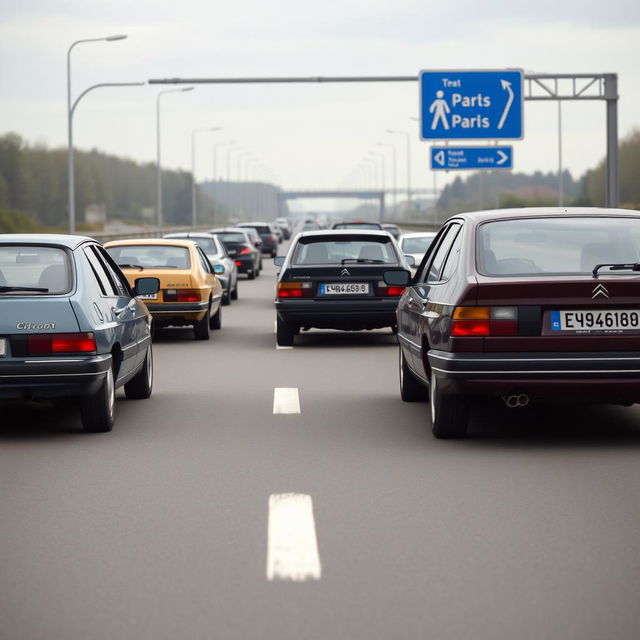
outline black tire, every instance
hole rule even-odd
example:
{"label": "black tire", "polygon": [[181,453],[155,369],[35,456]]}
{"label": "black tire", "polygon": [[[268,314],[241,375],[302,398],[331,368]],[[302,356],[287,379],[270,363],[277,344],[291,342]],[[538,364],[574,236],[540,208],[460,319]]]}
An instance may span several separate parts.
{"label": "black tire", "polygon": [[431,406],[432,432],[435,438],[442,439],[462,438],[466,436],[468,420],[468,398],[458,395],[444,395],[437,387],[437,377],[432,373],[429,388],[429,398]]}
{"label": "black tire", "polygon": [[272,259],[276,257],[277,257],[278,253],[277,250],[271,252],[271,256],[270,256]]}
{"label": "black tire", "polygon": [[399,371],[400,393],[402,400],[406,402],[415,402],[426,401],[427,397],[427,391],[423,385],[414,375],[407,365],[402,347],[399,347]]}
{"label": "black tire", "polygon": [[161,333],[161,327],[157,321],[153,320],[152,319],[151,329],[151,333],[152,341],[155,341],[160,337]]}
{"label": "black tire", "polygon": [[287,323],[283,321],[277,316],[276,323],[276,334],[277,344],[280,346],[294,346],[295,335],[295,331],[293,327]]}
{"label": "black tire", "polygon": [[231,292],[228,291],[224,292],[222,297],[221,304],[225,306],[229,306],[231,303],[231,298],[230,293]]}
{"label": "black tire", "polygon": [[110,367],[106,373],[103,381],[97,392],[89,396],[82,396],[80,402],[81,418],[84,431],[90,433],[110,432],[113,428],[115,417],[115,382],[112,368]]}
{"label": "black tire", "polygon": [[230,298],[231,296],[231,300],[237,300],[239,295],[238,292],[238,286],[236,281],[236,286],[231,293]]}
{"label": "black tire", "polygon": [[148,347],[141,369],[131,380],[124,385],[124,390],[125,394],[128,399],[146,399],[151,396],[153,387],[153,354],[151,344]]}
{"label": "black tire", "polygon": [[248,270],[247,275],[249,280],[254,280],[256,277],[256,271],[257,270],[253,269],[249,271]]}
{"label": "black tire", "polygon": [[221,305],[220,305],[217,312],[211,318],[209,324],[210,328],[214,330],[220,330],[222,327],[222,320],[221,316],[222,314]]}
{"label": "black tire", "polygon": [[194,331],[194,336],[196,340],[210,340],[210,311],[211,307],[209,306],[207,312],[201,320],[195,322],[193,327]]}

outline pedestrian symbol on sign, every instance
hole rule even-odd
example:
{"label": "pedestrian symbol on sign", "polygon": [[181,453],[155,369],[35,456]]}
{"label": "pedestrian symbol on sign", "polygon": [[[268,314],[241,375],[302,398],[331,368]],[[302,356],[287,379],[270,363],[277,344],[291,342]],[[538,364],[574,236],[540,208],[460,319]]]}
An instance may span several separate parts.
{"label": "pedestrian symbol on sign", "polygon": [[436,98],[432,103],[429,109],[429,112],[435,114],[431,126],[432,129],[436,129],[441,119],[444,129],[449,130],[447,115],[450,111],[449,105],[444,98],[444,93],[441,89],[436,92]]}

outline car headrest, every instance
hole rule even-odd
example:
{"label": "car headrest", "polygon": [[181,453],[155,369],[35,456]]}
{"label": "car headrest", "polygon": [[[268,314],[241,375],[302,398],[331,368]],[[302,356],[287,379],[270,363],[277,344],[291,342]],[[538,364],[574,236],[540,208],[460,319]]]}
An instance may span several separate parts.
{"label": "car headrest", "polygon": [[39,279],[38,284],[39,287],[47,288],[51,293],[62,292],[68,290],[68,275],[66,267],[63,265],[48,265],[42,272]]}
{"label": "car headrest", "polygon": [[383,250],[379,244],[367,244],[362,247],[359,254],[359,259],[384,260]]}
{"label": "car headrest", "polygon": [[323,244],[318,244],[314,243],[309,245],[306,252],[304,262],[307,263],[324,263],[328,262],[329,257],[327,247]]}

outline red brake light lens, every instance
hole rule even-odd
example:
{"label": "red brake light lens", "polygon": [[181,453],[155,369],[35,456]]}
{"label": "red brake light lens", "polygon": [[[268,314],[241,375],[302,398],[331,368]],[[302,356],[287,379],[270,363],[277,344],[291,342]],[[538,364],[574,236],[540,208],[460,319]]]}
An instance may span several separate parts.
{"label": "red brake light lens", "polygon": [[451,336],[514,336],[518,334],[518,320],[517,307],[456,307],[453,314]]}
{"label": "red brake light lens", "polygon": [[376,286],[376,296],[393,297],[398,297],[402,296],[405,290],[405,286],[388,285],[383,281],[379,281]]}
{"label": "red brake light lens", "polygon": [[199,289],[179,289],[177,290],[165,290],[163,293],[163,300],[166,302],[201,302],[201,294]]}
{"label": "red brake light lens", "polygon": [[28,351],[29,355],[45,355],[58,354],[81,353],[95,353],[97,349],[94,333],[73,333],[71,334],[50,334],[28,335]]}
{"label": "red brake light lens", "polygon": [[251,253],[251,249],[248,247],[243,247],[238,253],[238,255],[246,255]]}
{"label": "red brake light lens", "polygon": [[313,293],[312,282],[280,282],[277,286],[277,298],[293,298],[312,297]]}

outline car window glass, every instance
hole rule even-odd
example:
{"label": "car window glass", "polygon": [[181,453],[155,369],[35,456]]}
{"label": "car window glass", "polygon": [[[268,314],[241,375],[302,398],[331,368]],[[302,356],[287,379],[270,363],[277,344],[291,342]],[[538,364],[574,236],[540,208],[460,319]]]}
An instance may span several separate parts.
{"label": "car window glass", "polygon": [[152,244],[138,245],[112,245],[105,249],[118,266],[128,265],[139,266],[146,268],[164,268],[188,270],[191,266],[189,250],[185,246]]}
{"label": "car window glass", "polygon": [[99,260],[103,266],[113,284],[116,291],[119,296],[129,297],[131,295],[129,287],[124,278],[119,271],[116,271],[111,265],[108,259],[106,259],[102,247],[94,246],[93,249],[96,253]]}
{"label": "car window glass", "polygon": [[449,252],[442,270],[441,279],[443,281],[448,281],[458,266],[459,258],[462,242],[463,233],[460,230],[457,234]]}
{"label": "car window glass", "polygon": [[459,229],[459,225],[451,225],[447,230],[433,256],[427,273],[426,282],[437,282],[441,280],[442,267],[455,238],[456,233]]}
{"label": "car window glass", "polygon": [[[46,289],[46,291],[32,291],[29,295],[63,294],[70,291],[72,282],[70,261],[67,252],[60,248],[31,245],[5,245],[0,247],[0,286],[9,287],[28,287],[40,289]],[[4,290],[3,295],[20,294],[19,290],[13,292]]]}
{"label": "car window glass", "polygon": [[397,264],[398,260],[390,240],[381,242],[357,238],[352,239],[337,239],[333,240],[323,239],[308,243],[298,243],[293,255],[292,264],[298,265],[313,264],[332,264],[341,265],[343,261],[356,264],[360,261],[365,262],[378,262],[386,264]]}
{"label": "car window glass", "polygon": [[201,264],[206,274],[207,273],[212,273],[212,269],[211,268],[208,260],[205,255],[200,248],[201,247],[197,247],[197,252],[201,262]]}
{"label": "car window glass", "polygon": [[87,258],[96,276],[101,284],[101,288],[103,291],[104,295],[111,296],[117,295],[111,280],[107,274],[103,265],[98,259],[97,255],[93,252],[92,247],[87,247],[84,251]]}

